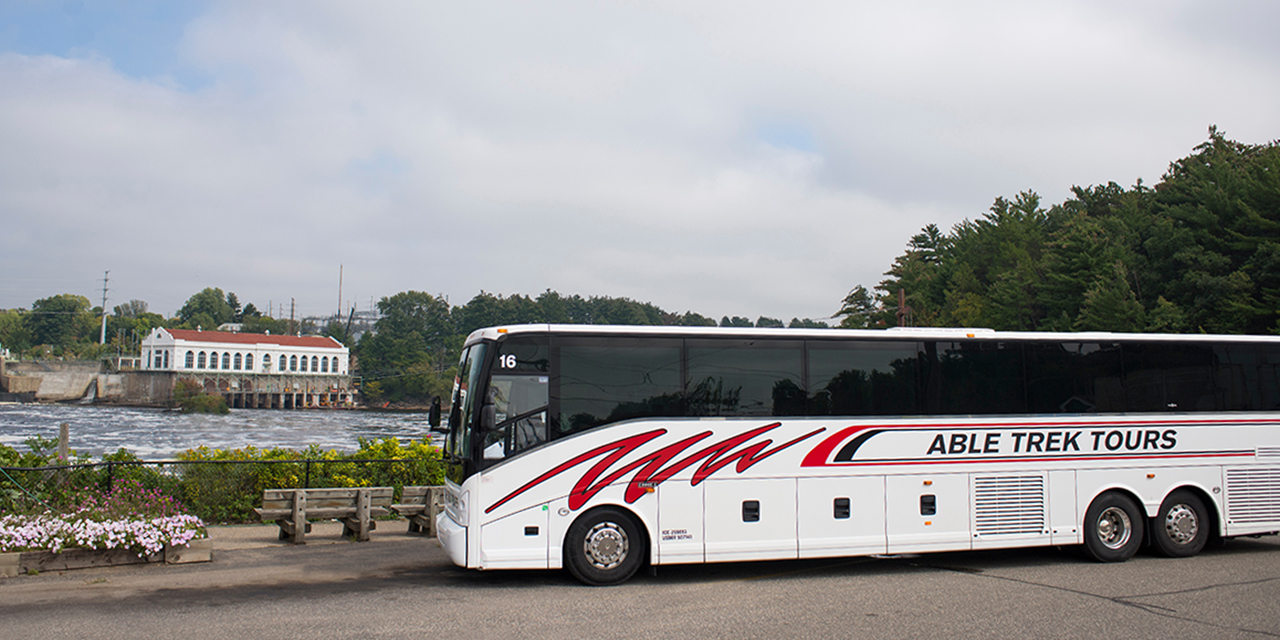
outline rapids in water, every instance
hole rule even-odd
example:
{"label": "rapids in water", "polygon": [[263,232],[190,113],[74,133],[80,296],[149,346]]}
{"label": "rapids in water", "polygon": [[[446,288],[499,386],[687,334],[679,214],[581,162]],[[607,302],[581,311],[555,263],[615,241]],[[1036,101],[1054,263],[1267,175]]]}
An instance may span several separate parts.
{"label": "rapids in water", "polygon": [[279,447],[301,450],[313,444],[325,449],[352,451],[358,449],[358,439],[399,438],[402,442],[432,437],[425,413],[388,412],[360,410],[292,410],[234,409],[227,415],[185,414],[157,409],[92,405],[0,404],[0,444],[25,450],[24,441],[35,436],[57,439],[60,424],[68,423],[70,449],[97,457],[123,448],[146,460],[170,459],[177,453],[203,445],[219,449],[233,449],[253,446],[261,449]]}

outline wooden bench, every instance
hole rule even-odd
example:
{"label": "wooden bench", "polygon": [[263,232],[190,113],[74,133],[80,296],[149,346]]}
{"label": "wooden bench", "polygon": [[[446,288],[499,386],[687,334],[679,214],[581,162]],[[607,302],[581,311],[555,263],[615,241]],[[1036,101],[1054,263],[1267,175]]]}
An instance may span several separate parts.
{"label": "wooden bench", "polygon": [[422,533],[430,537],[436,537],[436,517],[444,507],[444,486],[404,486],[400,503],[391,505],[391,510],[409,520],[408,530],[411,533]]}
{"label": "wooden bench", "polygon": [[360,488],[278,489],[264,490],[262,508],[254,509],[263,522],[274,520],[280,528],[279,540],[289,540],[295,544],[305,544],[305,535],[312,529],[308,519],[338,519],[344,523],[343,537],[354,536],[357,541],[368,541],[370,532],[376,528],[375,517],[388,515],[393,496],[393,487]]}

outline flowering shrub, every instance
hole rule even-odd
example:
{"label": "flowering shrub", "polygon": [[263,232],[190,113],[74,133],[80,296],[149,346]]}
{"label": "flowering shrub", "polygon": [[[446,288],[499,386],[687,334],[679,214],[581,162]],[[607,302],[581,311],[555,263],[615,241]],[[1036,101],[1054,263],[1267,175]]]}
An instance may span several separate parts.
{"label": "flowering shrub", "polygon": [[203,536],[203,522],[195,516],[179,515],[146,519],[98,520],[83,512],[68,515],[44,514],[34,516],[22,515],[9,515],[0,517],[0,552],[47,550],[56,553],[68,548],[106,549],[127,548],[134,550],[141,557],[161,551],[167,545],[185,546],[193,539]]}
{"label": "flowering shrub", "polygon": [[165,545],[185,545],[195,538],[204,536],[203,522],[197,517],[183,513],[184,509],[178,501],[156,489],[148,489],[136,480],[125,479],[118,483],[112,491],[106,492],[90,486],[76,492],[78,503],[67,513],[46,512],[38,515],[7,515],[0,518],[0,552],[47,550],[56,553],[68,548],[109,549],[126,548],[133,550],[141,557],[163,550]]}

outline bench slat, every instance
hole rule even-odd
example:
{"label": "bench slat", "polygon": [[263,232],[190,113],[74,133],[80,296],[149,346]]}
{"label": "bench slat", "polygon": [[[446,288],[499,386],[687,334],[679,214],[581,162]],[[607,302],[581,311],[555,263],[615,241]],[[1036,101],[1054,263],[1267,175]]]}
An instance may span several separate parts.
{"label": "bench slat", "polygon": [[[305,509],[305,517],[309,519],[332,519],[356,516],[356,508]],[[255,509],[261,520],[273,520],[292,517],[292,509]],[[371,507],[369,511],[371,517],[378,517],[390,515],[390,510],[380,507]]]}

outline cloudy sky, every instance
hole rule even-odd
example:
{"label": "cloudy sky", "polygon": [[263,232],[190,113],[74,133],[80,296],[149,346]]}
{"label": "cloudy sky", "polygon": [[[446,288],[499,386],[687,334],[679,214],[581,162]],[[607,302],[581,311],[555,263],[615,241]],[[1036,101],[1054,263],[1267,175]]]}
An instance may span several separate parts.
{"label": "cloudy sky", "polygon": [[59,292],[101,300],[103,271],[110,271],[108,307],[136,298],[169,316],[199,289],[214,285],[262,308],[295,300],[301,316],[337,312],[341,267],[343,309],[407,290],[428,291],[461,305],[479,292],[620,296],[711,316],[828,317],[855,284],[875,285],[914,232],[932,222],[944,228],[984,213],[995,198],[1033,189],[1049,204],[1061,202],[1074,184],[1157,182],[1172,160],[1189,155],[1214,123],[1234,140],[1261,144],[1280,137],[1280,4],[1269,1],[1031,2],[572,2],[120,2],[4,0],[0,13],[0,308],[22,307]]}

